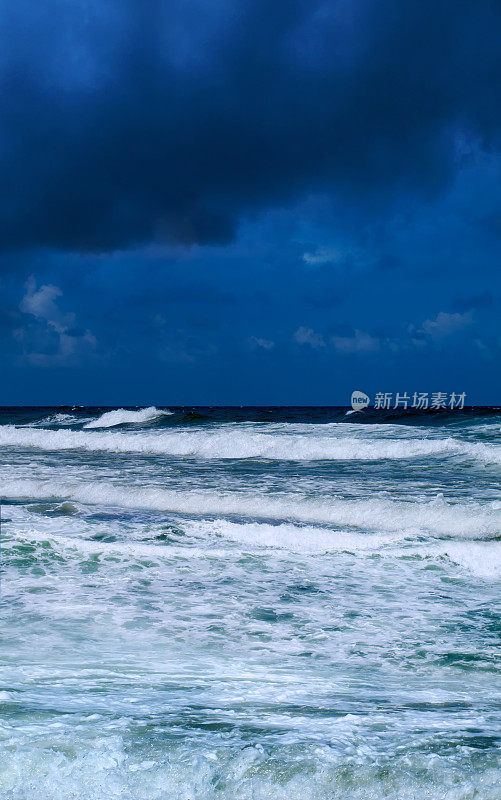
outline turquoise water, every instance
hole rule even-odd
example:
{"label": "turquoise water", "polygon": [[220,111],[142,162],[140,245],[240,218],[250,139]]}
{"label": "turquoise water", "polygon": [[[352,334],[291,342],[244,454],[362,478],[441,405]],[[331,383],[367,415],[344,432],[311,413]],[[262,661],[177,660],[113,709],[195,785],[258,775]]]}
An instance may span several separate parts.
{"label": "turquoise water", "polygon": [[501,694],[499,676],[501,549],[501,415],[486,410],[412,417],[345,416],[345,410],[225,409],[114,411],[102,409],[9,410],[0,413],[2,524],[2,626],[0,684],[0,797],[8,799],[147,800],[369,798],[471,800],[500,798]]}

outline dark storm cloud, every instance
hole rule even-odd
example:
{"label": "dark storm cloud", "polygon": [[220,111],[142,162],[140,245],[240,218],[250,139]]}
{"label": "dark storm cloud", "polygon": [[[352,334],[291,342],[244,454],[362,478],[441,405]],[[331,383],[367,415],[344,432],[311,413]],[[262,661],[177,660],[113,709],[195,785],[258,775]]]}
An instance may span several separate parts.
{"label": "dark storm cloud", "polygon": [[3,249],[44,246],[85,251],[105,251],[160,237],[182,242],[229,242],[242,215],[277,204],[288,204],[308,192],[325,192],[348,203],[354,199],[376,209],[403,193],[431,195],[442,188],[472,140],[489,149],[499,145],[501,106],[499,102],[501,5],[496,1],[308,0],[175,0],[98,0],[6,0],[2,5],[0,156],[1,163],[0,242]]}

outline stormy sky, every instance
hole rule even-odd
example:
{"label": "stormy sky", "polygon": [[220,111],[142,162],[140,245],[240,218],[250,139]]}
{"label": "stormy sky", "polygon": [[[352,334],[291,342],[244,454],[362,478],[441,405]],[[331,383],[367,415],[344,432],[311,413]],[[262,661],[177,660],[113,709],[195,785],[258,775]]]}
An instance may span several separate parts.
{"label": "stormy sky", "polygon": [[500,259],[501,251],[501,3],[497,0],[326,0],[231,0],[4,0],[0,9],[0,171],[0,338],[2,358],[2,403],[79,404],[347,404],[351,391],[467,391],[469,403],[501,403]]}

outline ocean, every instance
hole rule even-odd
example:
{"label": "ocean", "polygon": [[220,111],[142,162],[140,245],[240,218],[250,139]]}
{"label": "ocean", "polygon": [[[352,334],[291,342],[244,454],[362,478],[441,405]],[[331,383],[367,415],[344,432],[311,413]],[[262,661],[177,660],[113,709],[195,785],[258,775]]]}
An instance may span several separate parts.
{"label": "ocean", "polygon": [[5,800],[350,800],[498,800],[501,796],[501,688],[500,673],[501,593],[501,409],[480,408],[423,413],[366,411],[349,415],[346,408],[115,408],[0,408],[1,512],[0,799]]}

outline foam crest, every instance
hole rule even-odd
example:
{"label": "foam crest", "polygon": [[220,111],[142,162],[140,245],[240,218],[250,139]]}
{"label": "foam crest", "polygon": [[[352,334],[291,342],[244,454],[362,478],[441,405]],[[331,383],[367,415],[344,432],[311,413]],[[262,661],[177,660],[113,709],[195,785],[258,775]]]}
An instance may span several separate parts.
{"label": "foam crest", "polygon": [[361,551],[378,549],[394,541],[394,536],[377,534],[370,535],[342,530],[333,530],[305,525],[301,526],[285,523],[277,524],[251,523],[241,524],[222,519],[212,521],[203,521],[203,531],[250,549],[259,548],[276,549],[298,554],[317,555],[344,550]]}
{"label": "foam crest", "polygon": [[118,409],[104,413],[97,419],[86,423],[83,428],[106,428],[124,424],[138,424],[150,422],[160,417],[165,416],[172,415],[171,410],[161,410],[153,406],[135,411],[123,409]]}
{"label": "foam crest", "polygon": [[227,518],[183,520],[175,531],[182,531],[181,537],[174,533],[167,546],[157,531],[164,533],[165,528],[151,528],[145,538],[144,525],[128,528],[125,536],[120,522],[92,522],[93,537],[88,538],[89,529],[82,530],[81,520],[71,515],[59,520],[55,529],[52,518],[42,517],[34,525],[27,510],[19,506],[8,511],[13,523],[9,536],[3,543],[6,559],[20,543],[42,547],[45,556],[48,541],[67,567],[73,557],[79,564],[82,557],[97,557],[122,566],[148,558],[151,567],[178,559],[189,560],[192,567],[195,559],[221,559],[228,565],[232,559],[246,552],[279,551],[286,557],[352,554],[360,559],[360,570],[368,569],[365,557],[375,553],[387,559],[420,559],[428,563],[432,560],[446,570],[444,559],[485,581],[498,581],[501,577],[501,554],[497,540],[477,541],[471,537],[450,539],[446,538],[422,538],[419,530],[405,529],[389,531],[367,532],[288,522],[233,521]]}
{"label": "foam crest", "polygon": [[43,735],[33,726],[5,726],[5,768],[0,777],[2,795],[25,800],[36,796],[40,800],[102,800],[103,796],[133,800],[157,800],[168,797],[234,800],[350,800],[420,800],[425,797],[443,800],[498,800],[499,774],[494,757],[472,752],[461,752],[448,759],[396,747],[396,755],[383,754],[377,760],[369,743],[356,750],[349,744],[365,733],[358,715],[347,714],[340,719],[329,719],[333,743],[325,744],[324,737],[293,744],[288,741],[273,745],[237,740],[234,734],[223,744],[203,734],[188,743],[165,735],[161,747],[157,730],[152,726],[150,749],[146,751],[136,744],[139,735],[131,718],[123,716],[119,723],[104,722],[101,714],[89,715],[72,713],[83,735],[81,741],[73,741],[67,719],[56,722],[52,716]]}
{"label": "foam crest", "polygon": [[391,534],[371,534],[339,530],[334,531],[310,526],[296,526],[288,524],[273,525],[256,523],[240,524],[230,522],[226,520],[217,520],[211,523],[204,522],[205,530],[250,550],[261,548],[283,550],[293,554],[312,556],[343,552],[355,553],[359,556],[369,552],[375,552],[386,557],[419,557],[428,559],[447,558],[466,571],[472,573],[483,580],[494,581],[501,579],[501,553],[497,541],[483,542],[468,541],[426,542],[414,544],[404,541],[408,530],[395,531]]}
{"label": "foam crest", "polygon": [[[231,426],[210,430],[158,430],[130,432],[57,430],[38,429],[6,425],[0,427],[0,445],[27,447],[56,451],[60,450],[81,449],[92,452],[131,453],[212,459],[244,459],[249,458],[290,461],[299,460],[355,460],[366,461],[436,457],[453,457],[479,460],[485,463],[501,463],[501,445],[473,443],[453,438],[423,438],[405,439],[382,437],[377,438],[338,436],[334,434],[295,434],[279,431],[262,433],[252,429],[239,430]],[[118,425],[125,421],[124,415],[142,414],[142,422],[168,412],[146,409],[141,412],[107,412],[111,415],[120,414],[107,419],[106,426]],[[102,427],[105,416],[89,424],[85,427]],[[138,422],[139,418],[135,415],[129,422]]]}
{"label": "foam crest", "polygon": [[67,499],[79,503],[169,512],[192,516],[235,516],[255,520],[279,520],[354,528],[366,531],[396,532],[413,535],[420,532],[430,532],[436,536],[472,538],[491,538],[499,534],[501,527],[501,503],[470,501],[451,503],[441,496],[427,502],[394,500],[378,497],[353,500],[322,495],[312,498],[299,494],[271,494],[200,491],[170,491],[162,489],[131,486],[126,489],[102,482],[72,484],[64,482],[19,480],[4,483],[2,493],[5,498]]}
{"label": "foam crest", "polygon": [[36,422],[32,422],[22,427],[43,427],[47,425],[54,426],[62,426],[62,427],[82,424],[82,422],[87,422],[91,420],[90,416],[84,418],[65,413],[55,413]]}
{"label": "foam crest", "polygon": [[499,580],[501,577],[501,551],[498,540],[491,542],[449,542],[443,553],[454,562],[466,570],[485,580]]}

